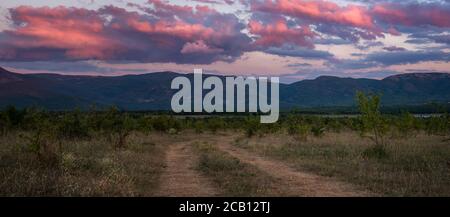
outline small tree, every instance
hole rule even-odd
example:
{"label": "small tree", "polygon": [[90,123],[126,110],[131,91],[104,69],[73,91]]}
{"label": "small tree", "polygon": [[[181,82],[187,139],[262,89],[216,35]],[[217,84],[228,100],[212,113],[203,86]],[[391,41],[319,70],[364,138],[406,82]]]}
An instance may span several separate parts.
{"label": "small tree", "polygon": [[25,140],[25,146],[26,150],[36,155],[39,161],[44,164],[50,166],[55,166],[59,164],[60,158],[61,147],[57,143],[55,134],[56,128],[54,123],[50,119],[49,114],[44,111],[36,109],[31,109],[27,111],[25,119],[24,119],[30,131],[28,134],[22,134],[22,136]]}
{"label": "small tree", "polygon": [[258,132],[259,132],[261,126],[259,121],[256,117],[252,116],[248,116],[245,120],[245,133],[248,138],[252,137]]}
{"label": "small tree", "polygon": [[75,111],[66,113],[62,116],[58,123],[57,134],[60,139],[64,138],[69,139],[84,138],[88,137],[89,133],[88,132],[89,130],[86,123],[85,122],[82,118],[83,115],[78,108]]}
{"label": "small tree", "polygon": [[119,110],[115,107],[111,107],[106,113],[102,125],[103,131],[109,135],[109,139],[113,144],[114,148],[126,148],[126,139],[135,128],[135,123],[134,119],[127,114],[121,114]]}
{"label": "small tree", "polygon": [[[357,97],[358,107],[361,114],[360,118],[361,124],[360,128],[360,132],[362,136],[367,136],[374,141],[377,146],[384,146],[384,136],[387,131],[387,126],[381,114],[380,109],[380,96],[375,94],[365,95],[364,93],[357,91]],[[367,135],[368,132],[372,135]]]}
{"label": "small tree", "polygon": [[8,130],[17,129],[22,124],[25,114],[25,112],[26,111],[17,109],[13,106],[7,106],[3,112],[5,129]]}

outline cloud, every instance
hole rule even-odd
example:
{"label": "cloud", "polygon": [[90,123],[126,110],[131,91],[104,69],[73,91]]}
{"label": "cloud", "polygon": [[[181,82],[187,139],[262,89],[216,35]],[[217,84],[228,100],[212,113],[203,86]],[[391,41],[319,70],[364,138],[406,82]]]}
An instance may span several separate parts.
{"label": "cloud", "polygon": [[[178,1],[148,0],[145,4],[121,3],[125,8],[109,5],[103,6],[99,3],[92,9],[69,7],[41,7],[21,6],[9,9],[7,26],[0,27],[0,61],[18,64],[22,62],[56,62],[61,63],[94,60],[102,62],[131,63],[191,64],[208,66],[213,63],[228,64],[239,60],[247,53],[264,53],[266,58],[276,58],[281,66],[286,66],[286,60],[301,61],[305,59],[322,60],[331,69],[361,69],[429,61],[448,62],[448,46],[450,42],[450,5],[448,1],[424,1],[408,0],[400,2],[391,0],[376,1],[372,0],[335,1],[325,0],[242,0],[238,2],[225,0],[195,0],[188,4],[182,4]],[[81,64],[77,70],[102,70]],[[235,11],[225,4],[238,7]],[[429,49],[425,51],[408,51],[416,49]],[[46,67],[42,64],[38,67]]]}
{"label": "cloud", "polygon": [[221,4],[225,3],[226,4],[231,5],[235,2],[232,0],[191,0],[193,1],[202,3],[215,4]]}
{"label": "cloud", "polygon": [[450,4],[430,3],[416,3],[405,4],[399,3],[382,3],[374,6],[371,13],[376,19],[385,23],[394,25],[415,26],[427,25],[439,27],[443,28],[446,27],[450,27]]}
{"label": "cloud", "polygon": [[401,51],[399,52],[382,52],[372,53],[368,55],[365,59],[365,61],[370,61],[384,65],[410,64],[426,61],[446,61],[446,62],[450,61],[450,53],[439,51]]}
{"label": "cloud", "polygon": [[212,54],[216,53],[220,53],[224,51],[223,49],[216,48],[212,48],[207,45],[201,40],[194,42],[187,42],[183,47],[181,51],[182,54],[197,53]]}
{"label": "cloud", "polygon": [[383,48],[384,50],[393,52],[394,51],[405,51],[406,49],[402,47],[392,46],[388,47],[385,47]]}
{"label": "cloud", "polygon": [[357,27],[367,29],[371,29],[375,27],[373,19],[367,12],[367,8],[351,4],[343,7],[335,3],[328,1],[315,1],[293,0],[279,0],[275,1],[253,1],[251,6],[253,11],[258,11],[283,14],[301,19],[306,19],[315,22],[319,22],[339,24]]}
{"label": "cloud", "polygon": [[257,21],[251,20],[248,25],[249,27],[249,32],[257,36],[257,38],[254,44],[258,46],[266,47],[271,46],[281,46],[287,43],[306,47],[310,48],[314,47],[310,39],[315,36],[315,32],[314,34],[309,27],[289,28],[285,20],[281,19],[272,23],[265,25]]}
{"label": "cloud", "polygon": [[[356,42],[361,39],[374,40],[387,34],[399,36],[401,33],[398,28],[405,27],[417,27],[422,29],[426,29],[431,27],[438,28],[446,28],[450,27],[450,4],[441,2],[429,3],[430,2],[407,1],[400,3],[392,1],[358,1],[366,4],[338,4],[331,1],[285,0],[273,0],[261,1],[255,0],[251,2],[251,13],[261,13],[270,14],[274,16],[289,17],[292,22],[303,27],[314,26],[314,30],[327,35],[337,36],[345,40]],[[447,42],[449,38],[441,37],[434,39]]]}
{"label": "cloud", "polygon": [[312,64],[306,63],[295,63],[293,64],[289,64],[286,66],[293,68],[304,67],[308,67],[312,66]]}
{"label": "cloud", "polygon": [[[36,8],[27,6],[21,6],[10,10],[14,28],[0,33],[0,61],[38,61],[53,60],[58,61],[99,60],[153,62],[196,63],[209,63],[220,60],[229,61],[239,57],[249,46],[251,39],[245,34],[241,32],[245,27],[233,14],[223,14],[204,6],[193,7],[172,5],[156,0],[151,0],[144,14],[129,11],[113,6],[106,6],[96,10],[91,10],[80,8],[57,7],[53,8],[45,7]],[[195,56],[190,55],[194,50]]]}
{"label": "cloud", "polygon": [[437,50],[422,51],[418,51],[398,50],[400,51],[392,50],[394,51],[380,52],[370,53],[364,56],[357,60],[349,59],[345,59],[337,60],[326,64],[331,68],[342,70],[351,69],[351,70],[358,69],[367,69],[377,67],[386,67],[396,65],[414,64],[422,62],[438,61],[445,62],[450,62],[450,53]]}
{"label": "cloud", "polygon": [[278,0],[276,1],[252,1],[251,8],[252,12],[259,12],[283,16],[287,16],[293,18],[298,25],[306,26],[313,25],[315,26],[317,31],[331,35],[338,36],[346,40],[356,41],[360,38],[369,39],[374,39],[377,37],[383,37],[381,29],[376,25],[375,20],[371,17],[368,7],[351,4],[342,6],[330,1],[316,1],[294,0]]}

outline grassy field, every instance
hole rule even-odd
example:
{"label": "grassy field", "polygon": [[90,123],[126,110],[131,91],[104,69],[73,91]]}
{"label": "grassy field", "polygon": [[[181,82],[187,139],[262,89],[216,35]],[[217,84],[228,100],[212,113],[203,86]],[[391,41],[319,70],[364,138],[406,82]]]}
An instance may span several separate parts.
{"label": "grassy field", "polygon": [[268,157],[283,161],[300,170],[306,170],[324,176],[332,177],[361,186],[380,195],[391,196],[450,196],[450,145],[448,141],[444,141],[447,137],[439,136],[432,136],[421,133],[406,139],[399,139],[391,138],[385,148],[380,150],[372,145],[372,141],[366,138],[362,138],[355,132],[341,132],[339,133],[326,133],[321,137],[312,137],[305,141],[299,141],[288,135],[268,135],[252,138],[240,137],[235,140],[235,145]]}
{"label": "grassy field", "polygon": [[[326,117],[291,114],[282,116],[276,124],[264,125],[259,123],[258,117],[252,116],[229,117],[211,116],[203,118],[179,117],[140,113],[126,113],[113,109],[101,112],[82,112],[78,111],[54,113],[35,109],[19,110],[11,108],[0,112],[0,196],[161,196],[161,188],[172,194],[191,192],[194,197],[207,185],[210,193],[201,195],[235,196],[338,196],[342,195],[412,196],[450,196],[450,116],[445,114],[423,118],[418,118],[406,113],[387,116],[368,110],[360,116],[350,117]],[[168,177],[174,180],[165,180],[161,177]]]}
{"label": "grassy field", "polygon": [[[81,140],[62,140],[55,153],[45,155],[58,155],[54,156],[37,155],[25,148],[26,141],[22,137],[23,132],[9,134],[0,138],[0,195],[5,196],[151,196],[159,184],[159,175],[163,169],[164,159],[164,141],[168,140],[159,134],[147,135],[136,133],[129,136],[128,147],[124,149],[114,149],[106,138],[96,137]],[[56,160],[50,160],[52,156]]]}

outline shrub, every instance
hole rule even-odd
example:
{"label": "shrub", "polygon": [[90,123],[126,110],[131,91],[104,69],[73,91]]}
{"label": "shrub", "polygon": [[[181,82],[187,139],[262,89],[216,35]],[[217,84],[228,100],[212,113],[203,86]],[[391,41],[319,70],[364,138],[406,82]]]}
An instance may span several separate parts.
{"label": "shrub", "polygon": [[309,125],[305,124],[291,124],[288,129],[288,133],[293,136],[299,141],[307,141],[310,130],[311,132],[311,128]]}
{"label": "shrub", "polygon": [[111,107],[107,113],[106,112],[105,117],[103,120],[102,127],[103,131],[107,133],[111,142],[113,142],[114,147],[119,148],[126,148],[126,138],[130,135],[131,131],[135,129],[136,124],[134,119],[127,114],[120,114],[117,108]]}
{"label": "shrub", "polygon": [[380,95],[370,95],[366,96],[363,92],[357,92],[357,101],[359,110],[361,114],[360,119],[360,132],[362,136],[366,136],[367,132],[368,133],[372,134],[367,136],[373,140],[376,145],[384,145],[384,136],[388,129],[384,119],[381,114],[379,109],[380,105]]}
{"label": "shrub", "polygon": [[411,114],[407,112],[405,112],[401,114],[400,118],[396,123],[397,128],[399,132],[402,137],[406,137],[410,136],[412,132],[416,129],[417,121],[415,117]]}
{"label": "shrub", "polygon": [[426,128],[428,134],[443,135],[449,135],[450,133],[450,116],[446,113],[443,115],[434,116],[430,117],[427,121]]}
{"label": "shrub", "polygon": [[2,115],[3,117],[3,123],[5,130],[10,130],[19,128],[20,126],[23,122],[25,115],[26,112],[23,110],[19,110],[17,109],[13,106],[7,106]]}
{"label": "shrub", "polygon": [[315,137],[322,137],[324,135],[325,131],[325,127],[316,125],[315,125],[311,127],[311,131]]}
{"label": "shrub", "polygon": [[159,116],[152,118],[152,128],[158,131],[165,132],[170,129],[170,123],[169,117],[165,115],[160,115],[162,116]]}
{"label": "shrub", "polygon": [[152,118],[148,116],[143,116],[137,120],[138,127],[140,131],[148,133],[154,130],[153,126],[152,122],[153,124]]}
{"label": "shrub", "polygon": [[253,136],[259,131],[260,127],[260,123],[258,119],[258,118],[252,116],[245,118],[245,132],[247,137],[251,137]]}
{"label": "shrub", "polygon": [[81,118],[82,116],[81,112],[77,109],[77,110],[68,113],[64,115],[58,124],[57,133],[59,138],[73,139],[76,138],[83,138],[88,137],[88,128]]}
{"label": "shrub", "polygon": [[51,122],[48,116],[44,111],[33,110],[28,112],[26,119],[31,131],[30,134],[22,134],[22,137],[26,140],[25,145],[26,151],[30,152],[36,155],[38,160],[45,165],[50,166],[56,166],[60,161],[60,155],[61,149],[60,145],[56,145],[57,143],[55,133],[56,129],[55,125]]}
{"label": "shrub", "polygon": [[205,126],[203,120],[196,120],[194,123],[194,128],[195,132],[199,134],[204,132]]}
{"label": "shrub", "polygon": [[207,127],[211,132],[216,133],[218,129],[223,129],[225,125],[225,122],[220,118],[210,118],[212,119],[208,119],[207,124],[208,127]]}

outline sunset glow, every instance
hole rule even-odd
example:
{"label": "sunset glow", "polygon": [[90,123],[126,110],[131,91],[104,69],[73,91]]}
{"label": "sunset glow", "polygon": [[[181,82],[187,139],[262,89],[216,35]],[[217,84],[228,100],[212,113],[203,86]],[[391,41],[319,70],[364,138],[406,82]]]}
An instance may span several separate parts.
{"label": "sunset glow", "polygon": [[46,72],[66,74],[111,75],[144,73],[169,70],[179,72],[190,72],[195,68],[204,68],[208,73],[246,75],[277,75],[282,77],[282,81],[287,82],[324,75],[334,75],[344,77],[357,77],[380,78],[389,75],[410,72],[450,72],[450,4],[446,1],[427,1],[411,0],[399,2],[395,1],[322,0],[318,1],[298,0],[184,1],[149,0],[145,1],[95,1],[41,1],[32,4],[26,1],[0,2],[0,65],[17,72],[26,73]]}

